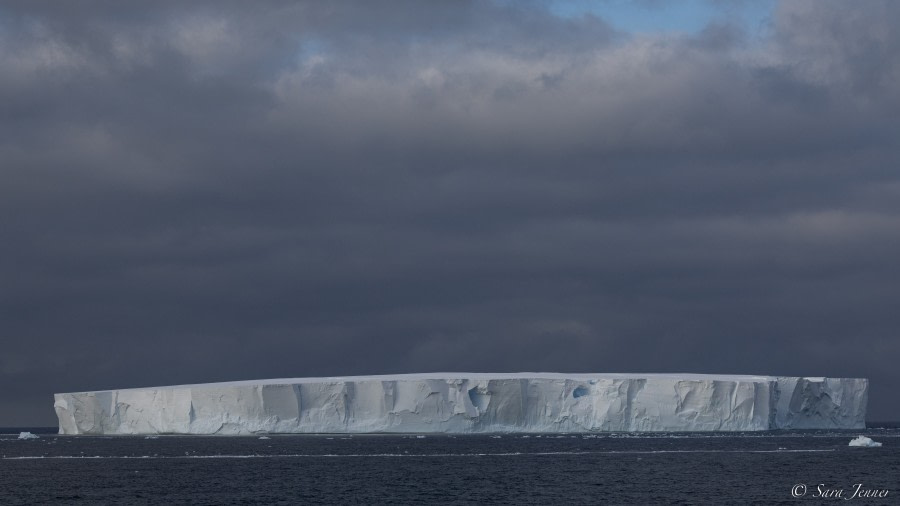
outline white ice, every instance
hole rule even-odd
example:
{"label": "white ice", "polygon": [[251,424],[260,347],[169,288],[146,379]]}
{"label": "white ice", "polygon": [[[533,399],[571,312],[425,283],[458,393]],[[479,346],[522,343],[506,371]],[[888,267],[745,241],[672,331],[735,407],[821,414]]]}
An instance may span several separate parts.
{"label": "white ice", "polygon": [[19,440],[38,439],[40,437],[30,432],[25,431],[27,432],[20,432],[19,436],[18,437]]}
{"label": "white ice", "polygon": [[871,438],[861,435],[856,438],[850,441],[849,446],[854,447],[881,447],[883,443],[873,441]]}

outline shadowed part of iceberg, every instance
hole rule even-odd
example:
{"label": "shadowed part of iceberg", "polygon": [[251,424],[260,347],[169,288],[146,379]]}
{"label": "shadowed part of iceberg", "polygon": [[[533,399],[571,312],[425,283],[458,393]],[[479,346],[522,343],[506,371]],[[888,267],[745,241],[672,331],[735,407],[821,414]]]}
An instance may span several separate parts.
{"label": "shadowed part of iceberg", "polygon": [[249,434],[278,433],[418,433],[708,431],[754,431],[778,429],[848,429],[865,427],[868,383],[866,379],[676,374],[435,373],[407,375],[281,379],[55,394],[55,406],[61,434]]}

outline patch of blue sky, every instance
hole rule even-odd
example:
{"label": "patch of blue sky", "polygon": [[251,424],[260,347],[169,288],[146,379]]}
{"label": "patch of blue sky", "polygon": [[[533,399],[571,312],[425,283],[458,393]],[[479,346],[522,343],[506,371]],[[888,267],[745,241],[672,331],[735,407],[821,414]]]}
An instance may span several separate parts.
{"label": "patch of blue sky", "polygon": [[326,51],[326,42],[324,39],[316,37],[305,37],[300,42],[299,56],[301,60],[306,60],[324,54]]}
{"label": "patch of blue sky", "polygon": [[631,33],[697,33],[713,22],[724,22],[737,25],[743,28],[748,35],[761,36],[765,34],[777,0],[593,0],[550,0],[549,10],[560,17],[579,17],[589,13],[601,18],[617,29]]}

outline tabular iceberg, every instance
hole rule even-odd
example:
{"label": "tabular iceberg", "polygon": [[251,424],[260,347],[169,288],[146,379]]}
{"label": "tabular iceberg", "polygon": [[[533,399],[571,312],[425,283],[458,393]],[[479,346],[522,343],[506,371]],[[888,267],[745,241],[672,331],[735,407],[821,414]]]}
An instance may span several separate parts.
{"label": "tabular iceberg", "polygon": [[663,431],[752,431],[793,428],[812,429],[864,429],[868,383],[867,379],[678,374],[437,373],[396,375],[261,380],[58,394],[54,396],[60,434],[224,434],[303,433],[433,433]]}

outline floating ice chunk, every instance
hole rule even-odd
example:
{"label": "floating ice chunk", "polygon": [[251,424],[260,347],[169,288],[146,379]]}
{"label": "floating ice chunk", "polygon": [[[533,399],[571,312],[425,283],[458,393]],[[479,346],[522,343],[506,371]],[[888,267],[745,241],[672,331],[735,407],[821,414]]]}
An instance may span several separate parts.
{"label": "floating ice chunk", "polygon": [[261,440],[269,440],[270,438],[266,436],[262,436],[257,439]]}
{"label": "floating ice chunk", "polygon": [[20,432],[19,436],[18,437],[19,440],[38,439],[40,437],[30,432],[25,431],[27,432]]}
{"label": "floating ice chunk", "polygon": [[854,447],[881,447],[883,443],[873,441],[871,438],[864,436],[858,436],[858,437],[850,441],[849,446]]}

